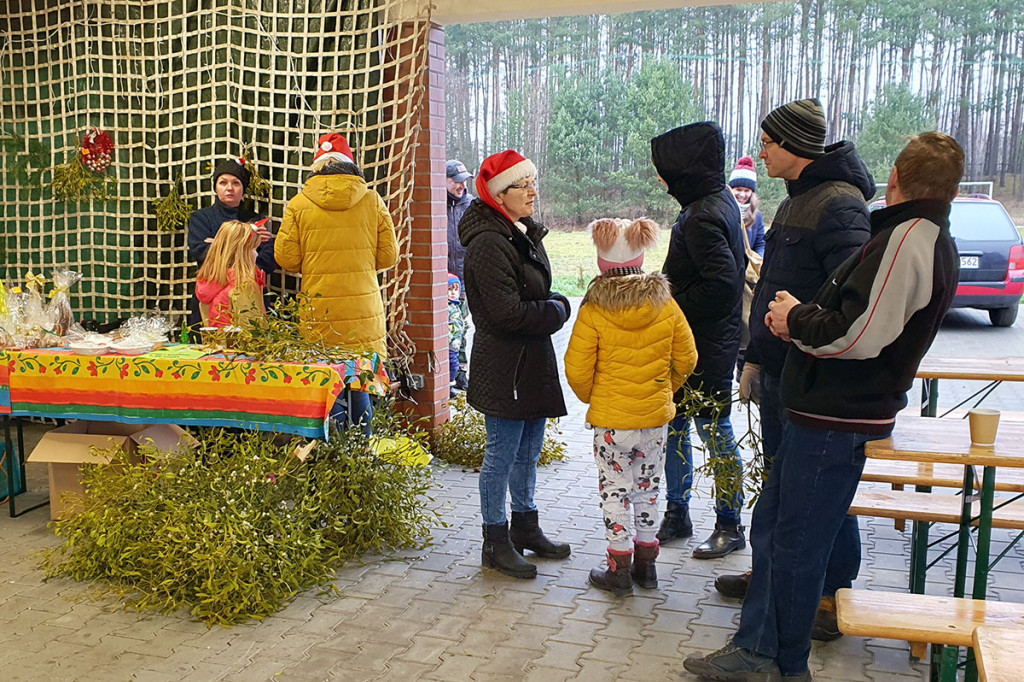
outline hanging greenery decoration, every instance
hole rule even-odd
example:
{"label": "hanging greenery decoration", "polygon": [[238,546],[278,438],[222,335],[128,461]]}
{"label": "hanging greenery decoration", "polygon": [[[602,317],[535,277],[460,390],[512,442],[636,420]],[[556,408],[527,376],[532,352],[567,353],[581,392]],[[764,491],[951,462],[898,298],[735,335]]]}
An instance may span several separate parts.
{"label": "hanging greenery decoration", "polygon": [[251,150],[247,149],[247,156],[245,157],[245,167],[250,171],[250,179],[245,194],[253,199],[270,199],[271,183],[262,177],[255,162],[250,159],[248,154]]}
{"label": "hanging greenery decoration", "polygon": [[6,157],[5,166],[7,170],[8,182],[27,188],[42,188],[42,175],[48,170],[50,160],[50,148],[40,141],[35,139],[28,140],[24,137],[14,132],[4,134],[2,144]]}
{"label": "hanging greenery decoration", "polygon": [[177,180],[172,182],[171,190],[167,196],[154,201],[153,205],[157,218],[157,227],[159,231],[171,232],[185,227],[195,209],[182,198],[179,188],[183,183],[183,179],[180,175]]}
{"label": "hanging greenery decoration", "polygon": [[71,154],[69,160],[53,168],[53,178],[50,184],[54,198],[59,201],[71,202],[92,199],[108,199],[116,193],[117,179],[105,174],[112,162],[114,143],[108,132],[95,128],[83,137],[80,147]]}

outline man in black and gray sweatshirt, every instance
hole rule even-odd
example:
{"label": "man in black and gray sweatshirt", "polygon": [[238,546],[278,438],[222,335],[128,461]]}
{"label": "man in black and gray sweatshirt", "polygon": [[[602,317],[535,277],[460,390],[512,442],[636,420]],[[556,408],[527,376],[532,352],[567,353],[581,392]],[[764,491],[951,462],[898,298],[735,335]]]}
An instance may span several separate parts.
{"label": "man in black and gray sweatshirt", "polygon": [[949,212],[964,166],[964,153],[953,137],[933,132],[915,136],[897,158],[886,189],[887,208],[871,214],[872,237],[864,247],[835,270],[810,303],[802,303],[787,291],[778,291],[765,321],[775,336],[793,341],[783,369],[781,391],[788,418],[772,470],[752,514],[753,573],[743,606],[739,629],[729,645],[709,655],[688,657],[683,666],[692,673],[726,682],[768,679],[801,682],[812,680],[807,666],[812,630],[830,554],[835,543],[860,540],[838,535],[857,488],[865,460],[864,443],[891,434],[897,412],[907,405],[906,394],[956,292],[959,270],[957,251],[949,232]]}

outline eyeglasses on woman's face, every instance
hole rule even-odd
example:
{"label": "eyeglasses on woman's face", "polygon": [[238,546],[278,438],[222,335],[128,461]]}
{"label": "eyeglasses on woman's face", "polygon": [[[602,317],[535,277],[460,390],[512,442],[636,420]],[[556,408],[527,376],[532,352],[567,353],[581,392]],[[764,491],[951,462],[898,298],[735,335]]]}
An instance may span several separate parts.
{"label": "eyeglasses on woman's face", "polygon": [[513,189],[522,191],[531,192],[529,191],[537,192],[537,186],[535,180],[527,180],[519,183],[511,185],[505,190],[506,192]]}

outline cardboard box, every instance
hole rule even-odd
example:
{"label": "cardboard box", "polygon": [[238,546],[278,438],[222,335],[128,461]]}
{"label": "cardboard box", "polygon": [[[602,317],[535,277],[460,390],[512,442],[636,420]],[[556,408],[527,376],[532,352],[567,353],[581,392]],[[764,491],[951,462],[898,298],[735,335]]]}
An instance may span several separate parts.
{"label": "cardboard box", "polygon": [[114,446],[121,446],[131,459],[136,458],[138,445],[151,442],[161,449],[169,451],[179,447],[183,439],[190,443],[195,443],[195,439],[178,426],[168,425],[124,424],[109,422],[76,421],[50,431],[43,436],[28,458],[27,462],[46,462],[49,468],[49,487],[51,520],[66,518],[78,512],[73,497],[85,495],[79,467],[86,464],[105,465],[110,463],[110,456],[91,453],[91,448],[108,449]]}

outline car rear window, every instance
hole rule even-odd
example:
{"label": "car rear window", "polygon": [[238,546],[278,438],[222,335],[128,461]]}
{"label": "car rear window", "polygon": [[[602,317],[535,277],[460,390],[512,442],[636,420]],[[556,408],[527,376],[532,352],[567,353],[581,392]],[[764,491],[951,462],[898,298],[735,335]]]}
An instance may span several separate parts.
{"label": "car rear window", "polygon": [[1001,205],[994,203],[954,202],[951,209],[950,220],[951,233],[954,238],[968,241],[1019,241],[1020,237],[1011,220]]}

